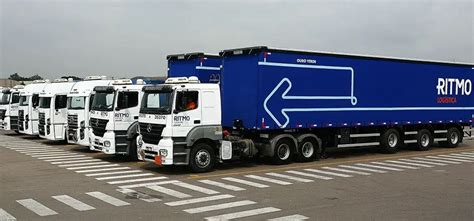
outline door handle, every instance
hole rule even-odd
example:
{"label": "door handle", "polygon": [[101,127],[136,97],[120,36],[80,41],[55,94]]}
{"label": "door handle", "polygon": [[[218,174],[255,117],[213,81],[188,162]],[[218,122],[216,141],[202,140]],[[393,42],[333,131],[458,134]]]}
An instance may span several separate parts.
{"label": "door handle", "polygon": [[199,120],[194,120],[194,124],[200,124],[202,122]]}

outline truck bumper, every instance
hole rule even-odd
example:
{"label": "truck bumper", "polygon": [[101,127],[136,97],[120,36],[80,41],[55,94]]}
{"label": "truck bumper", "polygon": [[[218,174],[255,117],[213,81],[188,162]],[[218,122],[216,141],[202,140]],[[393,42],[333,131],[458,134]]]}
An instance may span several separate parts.
{"label": "truck bumper", "polygon": [[90,133],[90,149],[96,151],[100,151],[106,154],[116,154],[115,147],[116,144],[115,139],[115,133],[112,131],[106,131],[102,137],[96,135],[92,133]]}
{"label": "truck bumper", "polygon": [[74,144],[78,144],[82,146],[89,146],[89,133],[87,128],[67,128],[67,137],[68,143]]}
{"label": "truck bumper", "polygon": [[56,141],[65,140],[66,138],[64,137],[65,125],[63,124],[54,124],[56,125],[51,124],[45,126],[46,129],[44,134],[40,134],[40,137],[46,139]]}
{"label": "truck bumper", "polygon": [[[143,143],[142,142],[141,147],[139,143],[137,146],[139,149],[139,157],[143,160],[151,162],[153,162],[158,165],[172,165],[174,164],[173,159],[173,140],[170,138],[164,138],[159,141],[158,145]],[[141,138],[137,139],[140,140]]]}

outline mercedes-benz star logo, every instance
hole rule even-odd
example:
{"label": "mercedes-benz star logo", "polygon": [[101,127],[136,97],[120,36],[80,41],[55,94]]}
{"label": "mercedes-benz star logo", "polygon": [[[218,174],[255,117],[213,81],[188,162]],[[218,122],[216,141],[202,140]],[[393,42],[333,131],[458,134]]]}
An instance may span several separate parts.
{"label": "mercedes-benz star logo", "polygon": [[152,130],[152,126],[153,125],[149,124],[147,126],[147,132],[149,132],[149,134]]}

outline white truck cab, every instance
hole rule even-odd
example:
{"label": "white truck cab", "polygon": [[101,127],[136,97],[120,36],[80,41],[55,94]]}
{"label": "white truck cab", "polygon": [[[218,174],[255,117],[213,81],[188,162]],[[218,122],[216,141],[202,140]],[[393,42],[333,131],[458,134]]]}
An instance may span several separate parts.
{"label": "white truck cab", "polygon": [[67,113],[67,137],[68,143],[77,144],[84,146],[89,146],[89,132],[90,128],[89,121],[89,117],[94,94],[92,93],[94,88],[97,86],[108,86],[112,84],[112,80],[107,80],[105,76],[88,76],[83,81],[75,83],[67,96],[68,100]]}
{"label": "white truck cab", "polygon": [[38,135],[38,123],[39,115],[38,111],[39,103],[39,94],[50,81],[44,80],[36,80],[30,84],[25,86],[25,87],[20,93],[20,97],[18,111],[18,129],[20,133],[31,135]]}
{"label": "white truck cab", "polygon": [[91,106],[90,117],[90,150],[101,151],[106,154],[126,155],[133,160],[137,158],[136,142],[139,108],[140,101],[144,84],[142,80],[137,80],[137,84],[132,84],[132,81],[128,79],[122,79],[118,80],[114,80],[110,86],[98,86],[94,88],[94,98]]}
{"label": "white truck cab", "polygon": [[0,100],[0,128],[6,130],[13,130],[18,132],[18,108],[20,95],[20,91],[25,87],[22,85],[18,85],[11,88],[7,88],[2,90],[2,96]]}
{"label": "white truck cab", "polygon": [[39,96],[39,121],[38,128],[39,136],[46,139],[51,140],[66,140],[67,111],[67,95],[75,83],[70,79],[57,79],[46,85],[41,92]]}

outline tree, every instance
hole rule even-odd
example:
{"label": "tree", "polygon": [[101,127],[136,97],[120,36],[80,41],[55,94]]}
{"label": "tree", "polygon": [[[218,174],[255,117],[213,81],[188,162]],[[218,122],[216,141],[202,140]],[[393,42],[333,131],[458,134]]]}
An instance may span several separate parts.
{"label": "tree", "polygon": [[38,80],[42,80],[43,78],[37,74],[34,75],[30,77],[23,77],[17,73],[10,75],[8,79],[18,81],[29,81]]}

